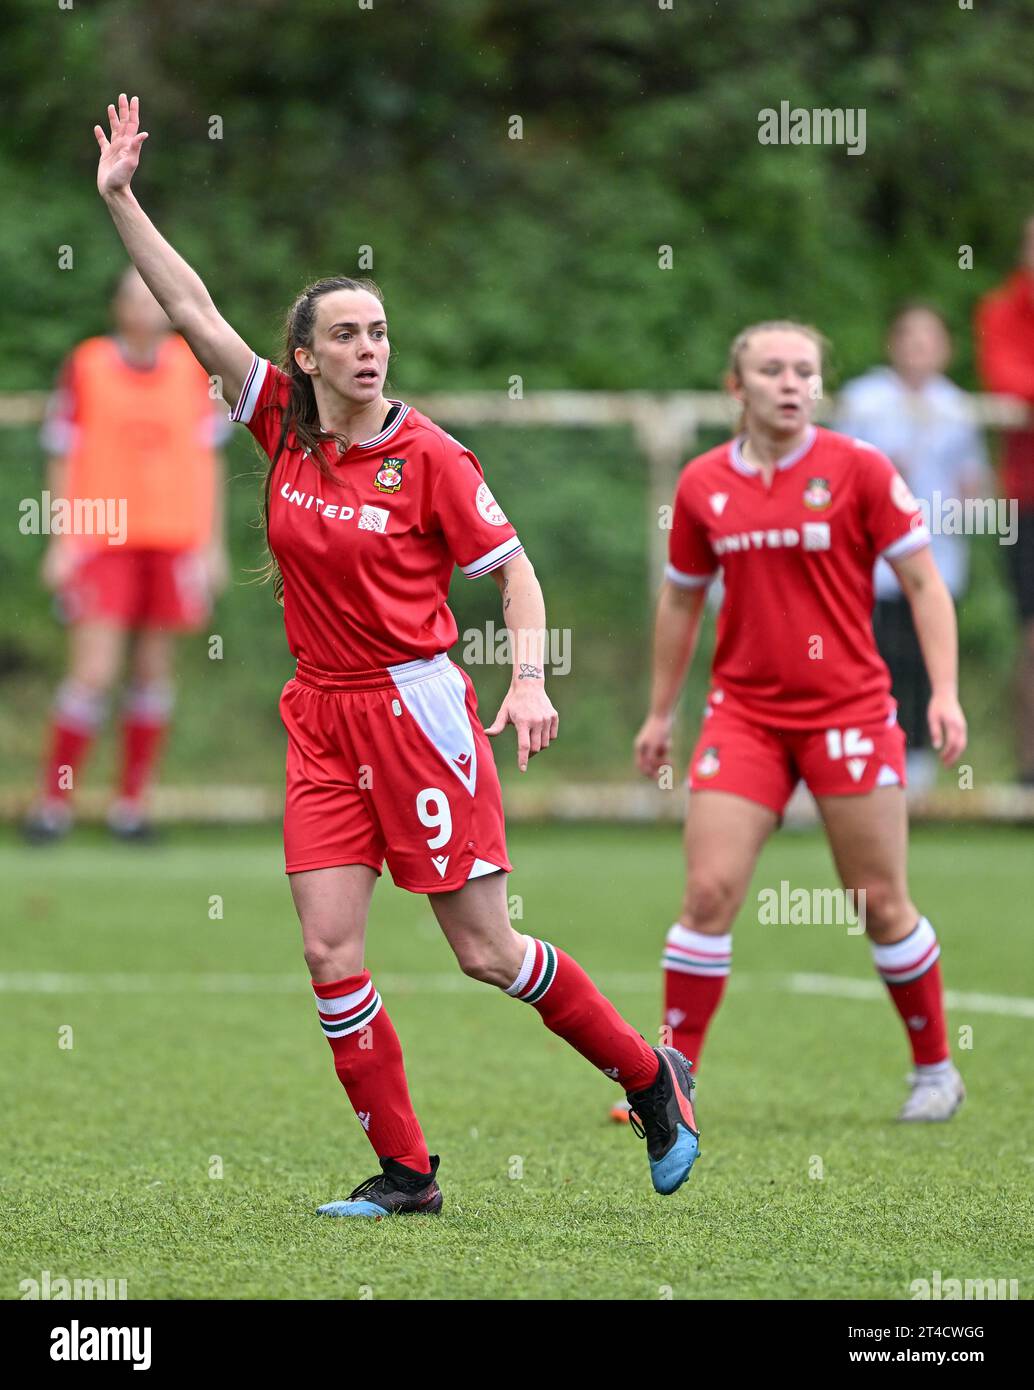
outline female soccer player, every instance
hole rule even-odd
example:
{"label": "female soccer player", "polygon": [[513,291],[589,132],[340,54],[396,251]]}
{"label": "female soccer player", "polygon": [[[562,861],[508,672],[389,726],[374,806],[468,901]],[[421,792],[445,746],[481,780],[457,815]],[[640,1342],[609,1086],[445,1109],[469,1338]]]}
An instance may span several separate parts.
{"label": "female soccer player", "polygon": [[547,1026],[624,1088],[641,1121],[656,1191],[671,1193],[687,1179],[698,1149],[688,1064],[673,1048],[651,1048],[562,949],[512,931],[507,910],[507,856],[499,781],[469,678],[444,655],[459,634],[445,600],[455,564],[471,577],[494,574],[515,648],[514,678],[489,734],[515,724],[520,770],[557,735],[558,717],[544,690],[543,644],[546,623],[541,590],[516,534],[489,490],[475,457],[425,416],[383,393],[390,355],[385,310],[375,285],[342,277],[318,281],[301,292],[289,311],[281,368],[257,356],[221,317],[199,277],[159,234],[130,191],[142,144],[137,99],[109,107],[110,139],[94,127],[101,153],[97,183],[129,254],[177,329],[271,459],[265,487],[267,532],[297,674],[282,691],[281,712],[288,734],[285,855],[320,1020],[347,1095],[381,1163],[382,1172],[319,1211],[325,1215],[371,1217],[441,1209],[437,1156],[431,1156],[410,1101],[399,1040],[364,963],[365,926],[373,888],[386,858],[396,885],[425,894],[464,972],[534,1006]]}
{"label": "female soccer player", "polygon": [[195,632],[209,614],[211,598],[223,587],[228,569],[222,537],[222,462],[216,450],[230,430],[224,418],[217,419],[205,375],[132,265],[120,278],[112,306],[115,334],[90,338],[76,346],[66,360],[43,427],[43,444],[52,456],[47,478],[50,494],[90,517],[101,507],[110,527],[52,535],[43,566],[44,582],[57,592],[69,633],[69,665],[55,698],[40,794],[23,830],[36,843],[57,840],[72,827],[72,789],[104,718],[106,703],[128,652],[130,671],[123,707],[121,775],[107,819],[113,833],[123,839],[148,839],[147,793],[171,719],[177,634]]}
{"label": "female soccer player", "polygon": [[877,651],[871,625],[874,562],[881,556],[891,563],[910,605],[932,690],[927,712],[932,744],[947,766],[962,754],[967,728],[957,697],[957,645],[954,606],[931,558],[929,534],[915,500],[889,460],[875,448],[810,423],[822,369],[822,339],[815,330],[787,321],[747,327],[731,345],[728,385],[744,411],[740,436],[690,461],[677,487],[667,570],[656,616],[651,706],[634,746],[640,771],[651,777],[670,760],[673,709],[696,644],[706,588],[720,568],[725,579],[710,692],[689,774],[690,796],[686,828],[687,884],[681,915],[668,934],[665,952],[665,1019],[676,1047],[698,1064],[702,1040],[721,999],[731,965],[731,931],[763,844],[775,828],[799,778],[814,794],[844,888],[864,893],[865,922],[877,968],[907,1029],[915,1067],[901,1120],[947,1120],[965,1095],[947,1046],[937,936],[910,899],[906,873],[905,739],[896,721],[889,674]]}

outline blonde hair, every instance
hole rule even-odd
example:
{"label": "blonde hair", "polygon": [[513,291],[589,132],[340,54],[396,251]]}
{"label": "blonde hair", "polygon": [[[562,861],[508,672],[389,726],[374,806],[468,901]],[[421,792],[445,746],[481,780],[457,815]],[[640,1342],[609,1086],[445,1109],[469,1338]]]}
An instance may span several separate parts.
{"label": "blonde hair", "polygon": [[[805,336],[816,346],[819,356],[820,372],[831,344],[816,327],[791,320],[772,320],[755,323],[741,330],[731,342],[726,372],[738,383],[742,383],[740,360],[752,337],[757,333],[769,331],[794,332]],[[746,412],[745,406],[741,411],[736,433],[742,434],[745,426]]]}

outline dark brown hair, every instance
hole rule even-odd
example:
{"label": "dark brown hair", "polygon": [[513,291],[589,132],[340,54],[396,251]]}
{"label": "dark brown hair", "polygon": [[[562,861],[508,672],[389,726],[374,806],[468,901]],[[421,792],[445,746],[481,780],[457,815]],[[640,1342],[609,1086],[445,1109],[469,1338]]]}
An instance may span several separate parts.
{"label": "dark brown hair", "polygon": [[[262,518],[268,547],[270,492],[272,476],[290,435],[298,446],[310,450],[313,463],[324,476],[334,476],[323,455],[321,444],[335,439],[346,450],[352,442],[339,432],[327,432],[321,427],[312,379],[295,361],[295,350],[300,347],[312,348],[318,301],[327,294],[339,291],[364,291],[370,293],[383,305],[383,293],[373,280],[336,276],[319,279],[305,287],[293,302],[284,320],[280,368],[290,379],[291,391],[283,416],[279,438],[263,480]],[[271,551],[262,577],[273,581],[275,598],[283,603],[283,578]]]}

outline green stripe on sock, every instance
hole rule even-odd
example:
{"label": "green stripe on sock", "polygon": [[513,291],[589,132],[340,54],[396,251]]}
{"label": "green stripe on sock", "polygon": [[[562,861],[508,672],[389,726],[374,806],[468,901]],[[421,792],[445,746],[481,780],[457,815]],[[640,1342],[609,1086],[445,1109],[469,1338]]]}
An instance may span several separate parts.
{"label": "green stripe on sock", "polygon": [[530,994],[525,996],[525,1002],[535,1003],[543,996],[551,984],[556,972],[557,964],[557,957],[554,949],[549,943],[542,941],[542,945],[546,958],[546,965],[541,984]]}
{"label": "green stripe on sock", "polygon": [[339,1024],[329,1024],[320,1019],[324,1032],[328,1034],[338,1034],[358,1027],[370,1017],[380,1003],[380,995],[375,993],[374,999],[365,1011],[350,1019]]}

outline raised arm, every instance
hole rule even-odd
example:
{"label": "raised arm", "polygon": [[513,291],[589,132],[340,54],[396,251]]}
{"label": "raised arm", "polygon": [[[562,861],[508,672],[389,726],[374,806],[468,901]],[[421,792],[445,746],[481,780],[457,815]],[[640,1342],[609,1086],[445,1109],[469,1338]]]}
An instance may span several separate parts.
{"label": "raised arm", "polygon": [[100,150],[97,184],[131,260],[169,318],[175,330],[182,335],[206,371],[219,379],[222,396],[231,406],[236,403],[249,370],[253,354],[247,344],[220,315],[200,277],[164,239],[138,203],[130,187],[147,133],[139,131],[139,99],[119,96],[118,109],[109,104],[110,139],[99,125],[93,128]]}

